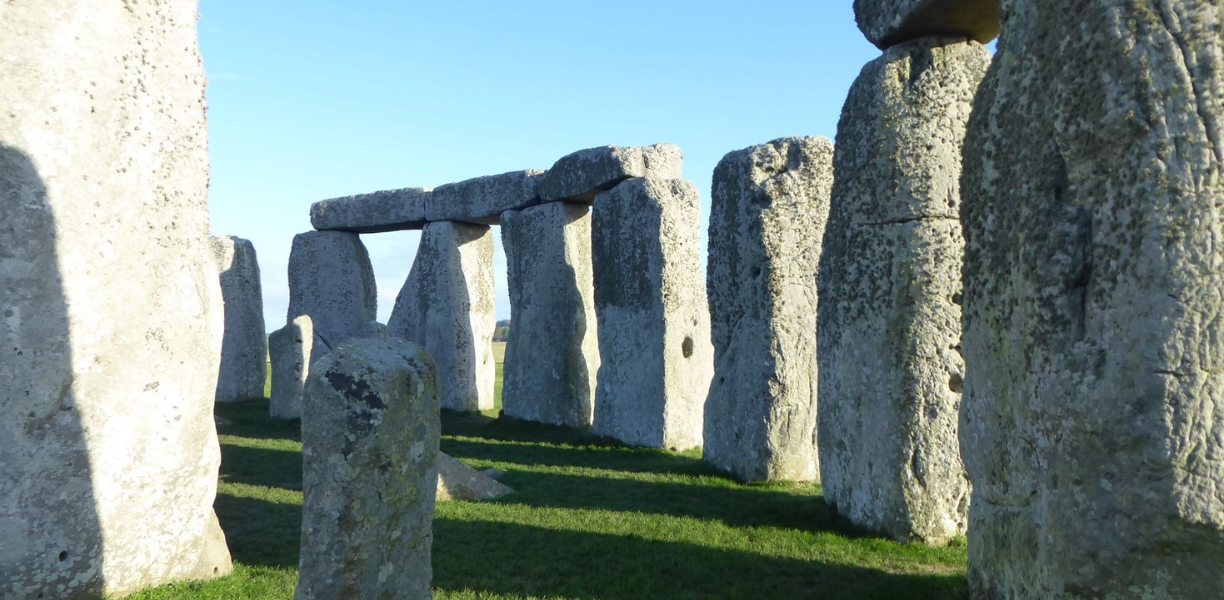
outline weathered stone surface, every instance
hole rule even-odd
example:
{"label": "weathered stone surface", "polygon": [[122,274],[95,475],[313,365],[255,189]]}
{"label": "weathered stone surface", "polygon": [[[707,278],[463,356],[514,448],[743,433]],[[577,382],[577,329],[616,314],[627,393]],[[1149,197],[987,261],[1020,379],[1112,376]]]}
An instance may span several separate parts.
{"label": "weathered stone surface", "polygon": [[699,249],[701,215],[699,198],[695,187],[684,179],[630,179],[596,198],[593,211],[592,248],[601,365],[598,374],[593,432],[633,445],[682,449],[701,445],[703,405],[713,371],[713,350],[710,341],[710,323]]}
{"label": "weathered stone surface", "polygon": [[82,3],[75,0],[40,0],[0,5],[0,191],[0,597],[10,600],[74,600],[122,594],[176,580],[214,577],[230,571],[229,554],[213,511],[220,455],[212,416],[222,341],[222,294],[209,246],[206,196],[208,175],[203,72],[199,61],[194,0],[151,3]]}
{"label": "weathered stone surface", "polygon": [[232,236],[212,236],[210,240],[212,252],[220,274],[221,291],[224,302],[224,333],[216,396],[217,402],[232,402],[262,399],[264,394],[268,351],[264,320],[260,275],[256,253],[251,241]]}
{"label": "weathered stone surface", "polygon": [[958,451],[957,424],[964,364],[960,354],[960,268],[963,245],[958,218],[961,146],[975,91],[991,61],[990,54],[977,43],[958,38],[926,38],[894,47],[865,67],[851,89],[839,124],[835,164],[836,175],[819,274],[819,459],[825,499],[856,524],[902,539],[941,544],[965,532],[969,487]]}
{"label": "weathered stone surface", "polygon": [[313,203],[310,210],[311,224],[317,230],[333,230],[357,233],[374,233],[403,230],[421,229],[426,221],[426,203],[432,192],[430,188],[403,188],[330,199]]}
{"label": "weathered stone surface", "polygon": [[490,410],[494,405],[493,392],[495,369],[491,343],[495,325],[493,279],[493,238],[488,226],[443,221],[429,224],[424,228],[418,250],[408,277],[398,296],[387,326],[391,334],[421,345],[432,355],[437,363],[441,385],[440,401],[441,407],[462,411]]}
{"label": "weathered stone surface", "polygon": [[980,91],[965,145],[962,216],[965,234],[964,352],[968,367],[960,431],[963,453],[974,488],[969,531],[969,581],[974,599],[1192,599],[1220,597],[1224,583],[1224,319],[1221,223],[1224,110],[1223,28],[1220,2],[1087,0],[1073,3],[1007,0],[999,54]]}
{"label": "weathered stone surface", "polygon": [[507,276],[513,323],[506,349],[503,390],[503,412],[509,417],[558,425],[589,427],[593,416],[596,375],[600,366],[591,257],[591,210],[585,205],[555,202],[503,215],[501,232],[508,265]]}
{"label": "weathered stone surface", "polygon": [[302,419],[303,485],[302,531],[298,587],[294,600],[332,600],[342,598],[430,599],[432,534],[440,430],[437,371],[429,354],[417,346],[400,339],[359,338],[343,343],[316,363],[307,385]]}
{"label": "weathered stone surface", "polygon": [[672,144],[664,143],[645,147],[626,147],[606,146],[577,151],[559,159],[547,172],[540,176],[536,190],[541,200],[546,202],[559,200],[592,203],[597,195],[612,188],[628,178],[641,178],[676,179],[681,177],[683,157],[679,148]]}
{"label": "weathered stone surface", "polygon": [[989,42],[998,36],[1000,28],[999,16],[1000,0],[854,0],[855,17],[859,28],[870,41],[882,50],[908,41],[927,36],[963,36],[981,43]]}
{"label": "weathered stone surface", "polygon": [[311,317],[315,333],[330,347],[335,347],[344,341],[358,335],[369,322],[376,320],[377,294],[374,275],[368,254],[357,234],[337,231],[314,231],[296,235],[293,241],[288,270],[290,297],[287,320],[291,322],[297,317],[305,314]]}
{"label": "weathered stone surface", "polygon": [[715,372],[705,405],[703,459],[747,481],[788,480],[809,481],[818,479],[814,440],[817,406],[816,279],[833,178],[833,143],[825,138],[783,138],[726,155],[714,170],[707,275],[707,289],[711,320]]}
{"label": "weathered stone surface", "polygon": [[294,319],[291,323],[269,335],[268,342],[271,364],[271,392],[269,408],[271,417],[278,419],[301,419],[303,393],[309,373],[309,366],[315,359],[315,346],[319,347],[321,356],[329,350],[314,334],[312,322],[308,315],[303,315]]}
{"label": "weathered stone surface", "polygon": [[453,500],[470,501],[492,500],[515,492],[512,488],[500,483],[486,474],[462,464],[446,454],[439,452],[437,462],[438,481],[437,485],[436,500],[440,502]]}
{"label": "weathered stone surface", "polygon": [[479,177],[437,187],[426,202],[426,218],[431,222],[447,220],[490,225],[498,224],[500,214],[506,211],[521,209],[539,203],[536,187],[537,182],[544,171],[536,170],[526,170]]}

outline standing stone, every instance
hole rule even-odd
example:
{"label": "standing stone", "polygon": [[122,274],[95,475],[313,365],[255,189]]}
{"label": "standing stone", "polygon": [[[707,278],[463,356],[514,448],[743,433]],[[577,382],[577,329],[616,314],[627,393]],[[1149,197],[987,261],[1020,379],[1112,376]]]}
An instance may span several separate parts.
{"label": "standing stone", "polygon": [[196,35],[196,2],[189,0],[135,3],[41,0],[0,3],[0,188],[0,597],[10,600],[72,600],[116,596],[172,581],[215,577],[231,571],[229,553],[213,510],[220,455],[212,413],[222,344],[222,297],[208,241],[207,162],[204,86]]}
{"label": "standing stone", "polygon": [[502,238],[507,257],[512,320],[504,367],[503,412],[508,417],[545,423],[578,427],[590,426],[593,413],[596,375],[600,364],[595,311],[591,251],[591,210],[585,205],[554,202],[502,215]]}
{"label": "standing stone", "polygon": [[631,445],[685,449],[701,445],[703,405],[713,372],[713,350],[710,340],[710,323],[699,249],[701,213],[697,189],[685,179],[630,179],[596,198],[593,212],[592,247],[601,365],[598,374],[593,430],[596,434],[611,437]]}
{"label": "standing stone", "polygon": [[965,532],[969,489],[958,447],[957,427],[964,363],[960,354],[960,271],[963,243],[958,217],[961,146],[975,92],[990,63],[991,56],[981,45],[958,38],[925,38],[897,46],[866,66],[851,89],[839,124],[835,163],[836,174],[819,275],[819,397],[818,436],[821,477],[826,500],[854,523],[900,540],[942,544]]}
{"label": "standing stone", "polygon": [[298,317],[285,327],[270,334],[268,340],[271,363],[271,378],[270,417],[277,419],[300,419],[302,414],[302,399],[310,368],[315,359],[314,352],[317,345],[320,349],[320,356],[328,351],[326,346],[315,336],[311,319],[307,314]]}
{"label": "standing stone", "polygon": [[210,240],[214,259],[218,267],[224,304],[224,333],[216,397],[217,402],[231,402],[262,399],[267,378],[267,363],[268,351],[264,320],[260,275],[256,254],[251,241],[232,236],[212,236]]}
{"label": "standing stone", "polygon": [[436,359],[440,383],[440,403],[443,408],[470,412],[493,409],[494,405],[495,362],[492,353],[492,335],[495,328],[493,266],[493,238],[489,227],[444,221],[426,225],[409,275],[398,296],[387,326],[390,333],[423,346]]}
{"label": "standing stone", "polygon": [[375,278],[368,254],[358,234],[339,231],[313,231],[296,235],[293,241],[288,270],[290,297],[287,319],[290,323],[298,316],[307,315],[311,317],[315,333],[331,347],[358,335],[367,324],[376,319],[377,293]]}
{"label": "standing stone", "polygon": [[853,6],[858,27],[870,41],[882,50],[901,43],[926,36],[963,36],[982,43],[989,42],[997,36],[1000,28],[999,21],[1000,0],[854,0]]}
{"label": "standing stone", "polygon": [[304,401],[302,427],[304,493],[299,578],[295,600],[376,599],[430,599],[432,528],[436,489],[440,431],[437,373],[429,354],[412,343],[392,338],[358,338],[345,343],[319,360],[309,378]]}
{"label": "standing stone", "polygon": [[833,178],[833,143],[824,138],[785,138],[727,154],[714,170],[707,275],[715,370],[705,405],[703,459],[747,481],[789,480],[818,481],[814,438],[817,412],[816,279]]}
{"label": "standing stone", "polygon": [[969,531],[969,581],[972,597],[983,599],[1218,599],[1224,586],[1224,359],[1224,262],[1221,171],[1224,123],[1224,27],[1220,2],[1087,0],[1068,3],[1049,0],[1007,1],[998,57],[980,92],[965,146],[962,213],[966,240],[965,265],[964,350],[968,368],[959,434],[974,490]]}

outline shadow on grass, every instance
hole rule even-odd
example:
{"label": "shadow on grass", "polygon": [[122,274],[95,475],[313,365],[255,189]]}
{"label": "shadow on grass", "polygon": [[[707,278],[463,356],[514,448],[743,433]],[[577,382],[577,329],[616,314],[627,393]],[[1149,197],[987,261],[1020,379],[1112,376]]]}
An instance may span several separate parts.
{"label": "shadow on grass", "polygon": [[466,590],[516,596],[540,596],[607,600],[729,598],[896,599],[918,600],[966,598],[965,579],[960,575],[916,575],[889,573],[881,570],[774,557],[751,553],[632,537],[546,529],[514,524],[439,520],[434,524],[434,587],[451,592]]}
{"label": "shadow on grass", "polygon": [[278,439],[300,441],[300,421],[286,421],[274,420],[269,417],[269,400],[265,399],[238,403],[216,403],[214,410],[215,416],[230,422],[218,427],[218,434],[258,439]]}
{"label": "shadow on grass", "polygon": [[300,491],[302,487],[302,453],[295,451],[255,448],[221,443],[222,463],[221,480],[225,482],[274,487]]}
{"label": "shadow on grass", "polygon": [[240,497],[219,493],[214,506],[234,560],[249,565],[285,568],[298,568],[301,520],[301,507],[297,505],[276,503],[254,498]]}

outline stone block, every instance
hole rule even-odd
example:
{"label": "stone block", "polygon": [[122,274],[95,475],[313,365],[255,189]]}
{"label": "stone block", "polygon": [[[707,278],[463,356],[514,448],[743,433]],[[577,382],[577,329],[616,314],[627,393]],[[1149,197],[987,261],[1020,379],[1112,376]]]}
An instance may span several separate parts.
{"label": "stone block", "polygon": [[816,346],[817,307],[816,278],[833,180],[833,143],[825,138],[783,138],[726,155],[714,170],[708,251],[707,290],[710,309],[715,371],[705,406],[703,459],[745,481],[818,481],[815,443],[818,376]]}
{"label": "stone block", "polygon": [[315,333],[330,347],[335,347],[344,341],[358,335],[369,322],[376,320],[377,293],[374,275],[368,254],[357,234],[338,231],[313,231],[296,235],[293,241],[288,270],[290,297],[287,319],[290,323],[298,316],[307,315],[311,317]]}
{"label": "stone block", "polygon": [[590,427],[593,413],[596,375],[600,365],[591,256],[591,220],[589,207],[579,204],[555,202],[503,214],[501,233],[507,259],[512,321],[504,368],[503,411],[506,416],[524,420],[577,427]]}
{"label": "stone block", "polygon": [[264,395],[268,351],[264,320],[260,273],[255,250],[251,241],[232,236],[212,236],[210,240],[213,255],[219,271],[224,308],[224,333],[216,396],[216,402],[233,402],[262,399]]}
{"label": "stone block", "polygon": [[928,36],[962,36],[980,43],[986,43],[994,39],[1000,32],[1000,0],[854,0],[854,14],[859,28],[871,43],[883,50],[905,42]]}
{"label": "stone block", "polygon": [[355,233],[375,233],[404,230],[419,230],[426,221],[426,204],[431,194],[430,188],[403,188],[329,199],[313,203],[310,210],[311,224],[317,230],[334,230]]}
{"label": "stone block", "polygon": [[456,500],[465,501],[474,501],[491,500],[511,494],[514,490],[483,473],[465,465],[443,453],[438,452],[438,477],[436,497],[437,502]]}
{"label": "stone block", "polygon": [[312,362],[315,358],[314,354],[316,344],[320,349],[320,356],[327,352],[327,348],[314,334],[312,322],[308,315],[301,315],[283,328],[270,334],[268,338],[269,351],[271,362],[271,394],[269,408],[271,417],[277,419],[300,419],[302,410],[302,398]]}
{"label": "stone block", "polygon": [[663,143],[645,147],[626,147],[606,146],[577,151],[559,159],[547,172],[540,176],[536,190],[541,200],[547,202],[562,200],[574,202],[592,203],[597,195],[614,187],[625,179],[650,177],[661,179],[676,179],[681,177],[683,157],[679,148],[672,144]]}
{"label": "stone block", "polygon": [[429,222],[454,221],[490,225],[498,224],[501,213],[531,206],[539,202],[536,187],[537,182],[544,171],[526,170],[474,178],[441,186],[435,189],[426,202],[426,217]]}
{"label": "stone block", "polygon": [[598,372],[593,432],[636,446],[685,449],[701,445],[703,407],[713,371],[713,351],[710,339],[710,323],[699,249],[701,210],[697,189],[684,179],[630,179],[595,198],[592,226],[592,251],[601,366]]}
{"label": "stone block", "polygon": [[430,599],[432,530],[436,490],[440,432],[437,373],[429,354],[417,346],[400,339],[357,338],[344,343],[317,362],[307,382],[302,419],[303,481],[302,533],[298,585],[294,600],[331,600],[341,598],[389,598],[421,600]]}
{"label": "stone block", "polygon": [[440,403],[441,407],[461,411],[491,410],[494,406],[495,364],[492,353],[492,335],[495,328],[493,266],[493,238],[488,226],[443,221],[426,225],[411,270],[398,296],[387,326],[391,334],[421,345],[435,358],[441,382]]}

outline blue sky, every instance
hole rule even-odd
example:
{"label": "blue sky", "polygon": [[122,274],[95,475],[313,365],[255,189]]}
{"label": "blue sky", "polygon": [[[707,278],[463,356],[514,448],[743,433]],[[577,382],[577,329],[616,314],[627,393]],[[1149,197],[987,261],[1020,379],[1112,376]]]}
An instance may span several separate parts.
{"label": "blue sky", "polygon": [[[717,162],[727,152],[784,136],[815,135],[833,138],[842,102],[863,64],[880,55],[855,28],[850,0],[792,0],[769,2],[616,1],[426,2],[380,0],[201,0],[199,28],[208,88],[211,173],[210,206],[213,232],[252,239],[260,256],[267,330],[283,327],[288,299],[286,268],[292,236],[310,229],[308,210],[314,200],[382,189],[437,185],[483,175],[547,166],[571,151],[595,146],[676,143],[685,154],[684,176],[698,186],[708,221],[710,177]],[[384,323],[414,258],[419,233],[365,234],[379,286],[379,319]],[[504,259],[497,239],[497,318],[509,318]]]}

